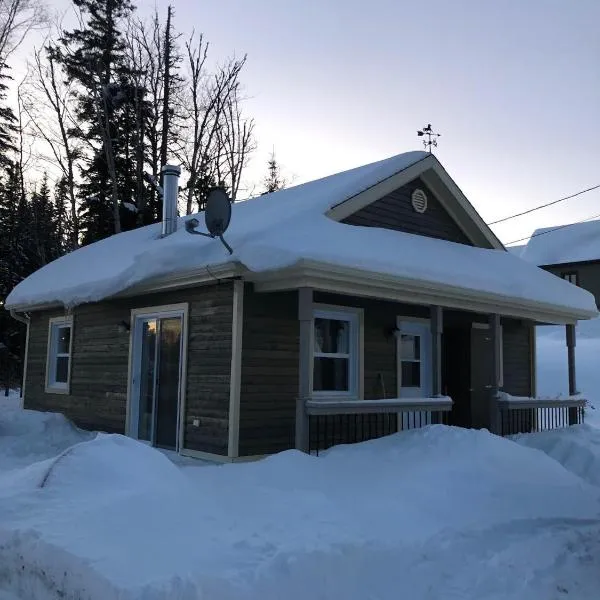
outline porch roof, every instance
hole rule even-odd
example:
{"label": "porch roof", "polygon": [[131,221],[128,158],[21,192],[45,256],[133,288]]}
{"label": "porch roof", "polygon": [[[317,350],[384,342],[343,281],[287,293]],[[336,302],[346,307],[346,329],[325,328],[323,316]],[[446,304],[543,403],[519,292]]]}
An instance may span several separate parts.
{"label": "porch roof", "polygon": [[318,276],[321,289],[335,281],[361,286],[364,293],[406,301],[435,303],[466,308],[483,307],[490,311],[559,323],[594,317],[598,312],[592,295],[499,248],[486,249],[385,229],[349,225],[337,222],[330,213],[332,209],[419,163],[428,169],[437,164],[427,153],[413,152],[234,205],[232,223],[225,237],[235,252],[230,256],[219,241],[186,234],[181,217],[178,232],[161,239],[159,224],[116,235],[66,255],[36,272],[17,286],[6,300],[7,309],[30,310],[50,305],[72,306],[116,296],[192,284],[238,274],[253,281],[265,290],[309,284],[308,275]]}

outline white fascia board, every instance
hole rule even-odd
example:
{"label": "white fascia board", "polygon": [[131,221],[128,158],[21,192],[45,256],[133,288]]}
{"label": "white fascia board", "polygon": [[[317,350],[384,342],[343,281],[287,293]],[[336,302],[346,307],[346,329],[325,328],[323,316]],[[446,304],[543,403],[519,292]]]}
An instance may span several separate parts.
{"label": "white fascia board", "polygon": [[308,287],[318,290],[368,297],[380,298],[410,304],[433,305],[487,314],[499,314],[503,316],[526,319],[541,323],[566,324],[575,324],[577,320],[593,318],[598,315],[591,312],[565,308],[527,300],[488,293],[469,290],[448,285],[392,276],[311,261],[302,261],[294,267],[274,272],[249,276],[258,292],[266,292],[296,289],[300,287]]}

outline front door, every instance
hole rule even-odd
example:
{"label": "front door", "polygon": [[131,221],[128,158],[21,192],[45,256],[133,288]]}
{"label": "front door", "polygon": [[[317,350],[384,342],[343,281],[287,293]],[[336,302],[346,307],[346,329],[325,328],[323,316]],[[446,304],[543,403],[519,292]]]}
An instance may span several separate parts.
{"label": "front door", "polygon": [[[399,318],[398,323],[399,334],[397,338],[398,382],[398,394],[400,398],[431,397],[432,371],[431,327],[429,321],[403,321]],[[403,412],[401,416],[402,429],[410,429],[423,426],[431,423],[431,411],[416,411],[414,412]]]}
{"label": "front door", "polygon": [[157,315],[139,315],[134,320],[133,344],[132,395],[129,433],[133,437],[159,447],[177,450],[178,442],[179,411],[181,391],[183,313],[169,313]]}
{"label": "front door", "polygon": [[484,428],[490,428],[491,400],[494,378],[494,371],[492,339],[489,327],[482,325],[473,327],[471,331],[471,391],[470,395],[471,427],[479,429]]}

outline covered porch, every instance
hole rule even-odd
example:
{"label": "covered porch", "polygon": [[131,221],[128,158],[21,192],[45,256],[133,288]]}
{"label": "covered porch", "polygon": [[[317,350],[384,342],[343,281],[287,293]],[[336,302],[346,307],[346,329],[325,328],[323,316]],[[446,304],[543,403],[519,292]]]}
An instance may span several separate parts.
{"label": "covered porch", "polygon": [[[411,285],[360,276],[330,269],[325,278],[323,273],[309,276],[254,280],[257,293],[289,291],[297,297],[299,329],[299,392],[296,400],[294,446],[304,452],[316,452],[336,444],[356,442],[437,423],[469,428],[485,428],[499,436],[583,423],[585,402],[577,393],[575,373],[575,326],[577,319],[591,316],[563,305],[535,302],[516,296],[474,293],[468,295],[454,287],[429,286],[412,280]],[[536,398],[535,365],[535,327],[547,323],[565,325],[569,376],[569,397],[565,399]]]}
{"label": "covered porch", "polygon": [[[330,295],[304,289],[299,292],[300,304],[312,295],[311,321],[301,319],[300,354],[304,347],[303,338],[310,338],[310,349],[306,350],[308,367],[300,366],[300,374],[306,374],[305,386],[312,392],[297,399],[295,448],[314,454],[334,445],[359,442],[434,424],[483,429],[502,436],[583,424],[585,401],[577,392],[575,370],[575,325],[565,324],[570,394],[568,398],[537,398],[535,390],[535,321],[444,308],[440,306],[421,307],[397,305],[396,326],[381,330],[382,336],[393,341],[388,347],[388,353],[393,350],[396,367],[396,380],[390,391],[385,385],[385,358],[381,355],[378,364],[363,355],[375,351],[373,326],[360,335],[363,365],[359,367],[359,396],[347,397],[341,389],[329,394],[320,389],[340,378],[340,373],[323,373],[326,367],[315,365],[323,349],[323,340],[317,340],[324,325],[316,321],[329,315],[318,307],[332,307],[317,300],[334,300]],[[381,314],[381,306],[370,308],[354,298],[354,304],[363,304],[361,321],[373,323],[372,309]],[[334,298],[346,304],[351,299]]]}

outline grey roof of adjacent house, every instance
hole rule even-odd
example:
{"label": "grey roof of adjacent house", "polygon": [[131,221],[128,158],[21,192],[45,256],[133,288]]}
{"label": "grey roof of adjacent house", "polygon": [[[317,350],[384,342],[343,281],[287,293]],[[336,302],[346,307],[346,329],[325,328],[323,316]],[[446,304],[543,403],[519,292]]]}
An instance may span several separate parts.
{"label": "grey roof of adjacent house", "polygon": [[[434,156],[423,152],[410,152],[304,184],[234,204],[231,224],[226,237],[235,252],[230,256],[219,241],[187,234],[180,217],[178,231],[161,239],[160,223],[123,233],[82,248],[50,263],[19,284],[7,298],[6,307],[25,311],[52,305],[72,306],[124,294],[141,293],[162,288],[236,274],[263,286],[263,290],[283,289],[284,282],[292,288],[301,276],[331,287],[332,282],[359,285],[366,295],[386,294],[392,299],[460,307],[478,299],[477,309],[559,322],[597,315],[593,296],[515,257],[505,249]],[[474,242],[475,247],[398,231],[344,224],[343,218],[421,176],[447,210]]]}
{"label": "grey roof of adjacent house", "polygon": [[536,229],[527,244],[522,248],[520,255],[522,259],[539,266],[547,266],[600,260],[600,220],[589,221]]}

